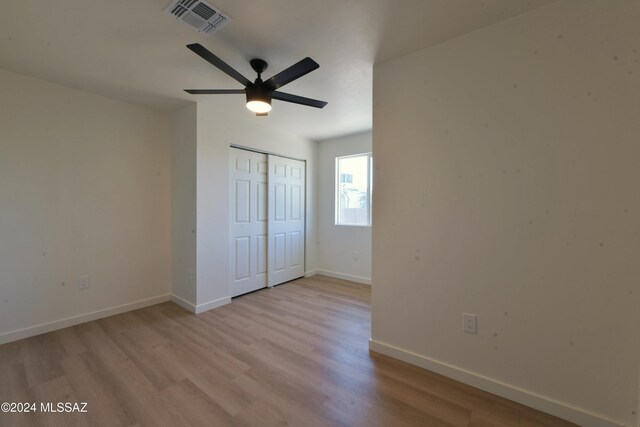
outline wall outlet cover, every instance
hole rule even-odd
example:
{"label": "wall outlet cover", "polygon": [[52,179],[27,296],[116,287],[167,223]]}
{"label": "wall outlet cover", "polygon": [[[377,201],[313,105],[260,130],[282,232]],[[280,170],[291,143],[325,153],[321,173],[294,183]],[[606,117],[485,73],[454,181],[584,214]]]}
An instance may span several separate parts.
{"label": "wall outlet cover", "polygon": [[78,279],[78,289],[82,290],[87,289],[90,287],[90,281],[89,276],[83,276]]}
{"label": "wall outlet cover", "polygon": [[463,331],[466,333],[472,334],[476,334],[477,332],[477,317],[475,314],[463,313]]}

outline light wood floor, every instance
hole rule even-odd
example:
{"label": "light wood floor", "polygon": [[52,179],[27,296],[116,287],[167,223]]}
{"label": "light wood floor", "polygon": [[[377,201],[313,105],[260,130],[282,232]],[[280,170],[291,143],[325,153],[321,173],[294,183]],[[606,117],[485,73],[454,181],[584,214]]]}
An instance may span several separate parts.
{"label": "light wood floor", "polygon": [[0,402],[88,402],[87,414],[0,414],[0,425],[111,426],[127,425],[170,426],[447,426],[566,426],[570,424],[429,372],[368,351],[370,332],[370,290],[367,286],[316,276],[243,296],[226,306],[195,316],[170,302],[0,346]]}

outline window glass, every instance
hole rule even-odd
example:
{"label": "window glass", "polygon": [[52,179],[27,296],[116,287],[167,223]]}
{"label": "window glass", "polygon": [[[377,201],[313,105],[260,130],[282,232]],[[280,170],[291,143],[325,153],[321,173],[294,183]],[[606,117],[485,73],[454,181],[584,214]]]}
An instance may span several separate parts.
{"label": "window glass", "polygon": [[340,157],[336,159],[336,224],[343,225],[370,225],[371,221],[371,154],[366,154],[344,157]]}

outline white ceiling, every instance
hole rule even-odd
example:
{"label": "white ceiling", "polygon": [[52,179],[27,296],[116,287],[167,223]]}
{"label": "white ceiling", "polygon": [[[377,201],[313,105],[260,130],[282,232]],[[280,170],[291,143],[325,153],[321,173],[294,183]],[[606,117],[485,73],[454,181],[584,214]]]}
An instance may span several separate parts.
{"label": "white ceiling", "polygon": [[169,0],[39,0],[4,2],[0,16],[0,68],[157,109],[171,110],[197,99],[222,105],[230,111],[248,115],[242,95],[192,96],[183,92],[182,88],[241,88],[238,83],[197,56],[184,46],[198,41],[253,81],[255,76],[247,61],[255,56],[264,59],[270,64],[263,77],[268,77],[309,55],[321,65],[319,69],[284,87],[282,91],[328,101],[329,105],[322,110],[275,101],[269,117],[253,117],[258,121],[282,128],[311,139],[321,139],[371,128],[372,65],[446,40],[552,2],[546,0],[210,0],[234,20],[211,38],[200,35],[196,31],[164,14]]}

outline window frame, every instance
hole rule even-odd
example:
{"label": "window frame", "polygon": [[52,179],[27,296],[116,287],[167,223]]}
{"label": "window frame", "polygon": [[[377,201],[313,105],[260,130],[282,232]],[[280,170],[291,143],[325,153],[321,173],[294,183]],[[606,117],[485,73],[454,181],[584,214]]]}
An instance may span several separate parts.
{"label": "window frame", "polygon": [[[372,152],[365,152],[363,153],[353,154],[335,157],[335,170],[334,193],[334,206],[335,210],[334,215],[334,225],[338,226],[355,227],[372,227],[372,179],[373,159]],[[345,224],[340,222],[340,165],[340,160],[357,157],[364,157],[365,155],[367,159],[367,224]]]}

